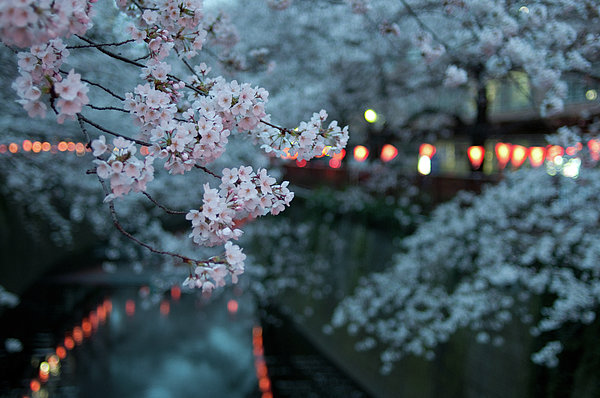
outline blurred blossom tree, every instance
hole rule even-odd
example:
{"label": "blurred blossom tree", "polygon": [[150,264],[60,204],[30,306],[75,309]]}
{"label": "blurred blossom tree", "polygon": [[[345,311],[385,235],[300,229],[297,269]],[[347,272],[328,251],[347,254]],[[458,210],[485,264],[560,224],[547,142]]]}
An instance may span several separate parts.
{"label": "blurred blossom tree", "polygon": [[[433,359],[437,345],[447,341],[459,330],[465,328],[472,330],[478,342],[501,345],[506,327],[516,322],[526,325],[533,336],[539,336],[538,349],[531,357],[534,363],[556,368],[564,345],[583,345],[586,341],[569,341],[573,333],[563,333],[571,327],[580,330],[596,321],[600,300],[600,268],[598,264],[600,249],[597,226],[600,215],[598,211],[599,173],[595,160],[584,150],[564,159],[564,170],[529,169],[512,173],[497,186],[490,186],[480,195],[462,193],[448,203],[440,205],[433,213],[430,220],[422,224],[413,235],[404,240],[402,252],[396,256],[394,265],[386,271],[369,275],[361,281],[353,294],[342,301],[334,313],[332,325],[336,327],[346,326],[349,332],[360,337],[357,348],[362,350],[379,349],[383,373],[391,371],[393,364],[409,354]],[[583,140],[576,129],[561,128],[553,143],[567,147]],[[570,164],[577,164],[578,173],[570,174]],[[597,137],[600,127],[595,125],[594,132]]]}
{"label": "blurred blossom tree", "polygon": [[[378,110],[395,129],[407,128],[406,135],[414,134],[416,128],[431,132],[458,125],[473,125],[469,132],[478,145],[489,134],[490,110],[497,97],[499,84],[511,85],[519,94],[524,106],[528,105],[546,118],[562,112],[569,92],[568,81],[576,80],[595,85],[600,77],[594,66],[600,53],[600,8],[596,1],[534,1],[450,0],[444,2],[427,0],[363,0],[300,2],[268,0],[267,4],[285,15],[268,22],[287,27],[280,30],[286,39],[284,43],[274,43],[274,38],[262,37],[266,50],[274,49],[272,59],[277,60],[298,51],[297,63],[288,63],[280,73],[290,73],[292,67],[297,74],[312,70],[307,65],[316,65],[330,85],[316,85],[294,88],[300,98],[307,89],[320,90],[330,95],[331,109],[345,116],[362,114],[366,106]],[[311,40],[310,50],[301,45],[305,40]],[[331,46],[344,51],[329,52]],[[426,120],[426,126],[420,126],[420,121]]]}
{"label": "blurred blossom tree", "polygon": [[[146,249],[189,265],[189,276],[183,284],[208,292],[226,283],[226,276],[234,283],[243,271],[245,255],[233,242],[243,233],[237,226],[242,219],[280,213],[294,198],[285,181],[279,184],[262,168],[240,165],[217,173],[209,169],[225,153],[230,136],[245,136],[268,153],[282,154],[284,148],[306,160],[327,151],[333,154],[342,150],[348,139],[347,127],[342,129],[335,121],[325,124],[328,115],[323,109],[294,129],[277,126],[265,109],[269,94],[264,88],[211,75],[211,68],[203,60],[234,66],[236,57],[231,48],[237,41],[237,33],[224,13],[213,14],[204,9],[202,0],[117,0],[118,12],[109,11],[114,5],[113,1],[71,0],[43,1],[17,0],[0,3],[0,39],[17,54],[19,75],[12,84],[22,106],[31,118],[54,116],[59,124],[75,120],[95,160],[87,174],[95,174],[102,186],[112,222],[122,234]],[[157,237],[160,248],[133,235],[123,225],[114,204],[138,192],[163,213],[187,218],[192,226],[191,239],[198,246],[224,245],[224,252],[203,260],[164,248],[168,240]],[[185,186],[202,187],[202,203],[191,203],[196,209],[181,211],[168,208],[147,192],[154,184],[161,190],[178,187],[162,196],[172,197],[186,194]],[[38,183],[45,209],[38,206],[39,213],[53,211],[51,196],[42,194],[47,187]],[[170,177],[154,181],[156,163],[161,164]],[[98,68],[105,72],[118,71],[114,80],[97,73],[85,73]],[[87,206],[85,200],[76,212],[82,219]],[[153,221],[142,214],[143,224],[152,229]],[[14,187],[26,184],[16,176],[10,184]],[[93,29],[94,14],[100,9],[99,24]],[[171,185],[168,179],[179,179],[179,184]],[[56,184],[62,189],[58,174]]]}

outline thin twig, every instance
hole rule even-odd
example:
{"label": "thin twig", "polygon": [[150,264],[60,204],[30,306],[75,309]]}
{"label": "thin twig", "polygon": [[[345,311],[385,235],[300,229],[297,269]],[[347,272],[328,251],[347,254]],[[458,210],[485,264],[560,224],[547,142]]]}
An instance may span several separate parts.
{"label": "thin twig", "polygon": [[147,58],[150,57],[151,53],[150,55],[149,53],[145,55],[137,58],[133,59],[133,61],[139,61]]}
{"label": "thin twig", "polygon": [[103,127],[88,119],[82,115],[78,113],[78,119],[83,122],[89,124],[97,129],[114,136],[123,138],[127,140],[132,141],[140,145],[147,146],[153,146],[150,143],[140,140],[128,137],[119,133],[114,132]]}
{"label": "thin twig", "polygon": [[216,178],[220,179],[222,178],[215,173],[203,166],[197,165],[195,165],[195,167],[202,170],[208,174],[211,175]]}
{"label": "thin twig", "polygon": [[135,41],[134,39],[130,39],[125,41],[114,43],[91,44],[85,45],[78,45],[68,46],[65,48],[70,49],[93,48],[96,48],[108,46],[119,46]]}
{"label": "thin twig", "polygon": [[[146,66],[140,63],[107,50],[101,47],[96,48],[104,54],[121,61],[141,68],[145,68]],[[186,84],[185,87],[190,89],[201,95],[206,97],[207,93],[195,87]],[[176,76],[168,74],[168,77],[178,82],[185,82],[180,78]],[[96,44],[92,41],[82,36],[77,35],[78,38],[91,44]]]}
{"label": "thin twig", "polygon": [[[98,50],[103,53],[111,57],[121,61],[138,67],[142,68],[146,67],[144,65],[120,55],[107,50],[101,47],[97,47]],[[76,35],[77,37],[86,42],[90,44],[97,45],[93,41],[85,37],[78,35]]]}
{"label": "thin twig", "polygon": [[159,203],[151,196],[147,192],[143,191],[141,192],[152,202],[157,206],[166,212],[166,213],[176,215],[184,215],[188,213],[187,211],[182,211],[172,210],[166,207]]}
{"label": "thin twig", "polygon": [[[113,92],[109,89],[99,84],[86,79],[85,78],[81,78],[80,80],[91,85],[99,88],[103,90],[112,96],[122,101],[125,101],[125,98]],[[59,70],[62,74],[66,75],[69,74],[65,71],[61,70]]]}
{"label": "thin twig", "polygon": [[111,110],[118,111],[126,113],[128,113],[130,112],[122,108],[119,108],[110,106],[100,107],[90,104],[86,104],[86,106],[96,110]]}
{"label": "thin twig", "polygon": [[275,125],[271,123],[261,119],[260,122],[269,126],[277,129],[281,131],[281,132],[288,133],[294,135],[294,134],[293,130]]}
{"label": "thin twig", "polygon": [[[207,261],[200,261],[192,259],[174,252],[166,251],[159,250],[148,244],[140,240],[124,229],[124,227],[120,224],[114,205],[113,201],[109,201],[108,203],[111,216],[113,223],[119,232],[120,232],[128,238],[143,247],[156,254],[165,255],[177,258],[188,264],[207,264]],[[108,196],[109,195],[109,191],[104,181],[99,177],[98,178],[104,190],[105,195]]]}

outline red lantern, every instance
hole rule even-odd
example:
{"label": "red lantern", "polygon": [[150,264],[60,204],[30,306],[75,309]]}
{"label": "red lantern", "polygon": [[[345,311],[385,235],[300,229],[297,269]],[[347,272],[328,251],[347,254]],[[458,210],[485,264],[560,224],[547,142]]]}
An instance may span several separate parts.
{"label": "red lantern", "polygon": [[511,160],[511,163],[514,168],[519,168],[524,162],[527,158],[528,154],[528,151],[526,147],[519,145],[514,145],[513,148]]}
{"label": "red lantern", "polygon": [[547,161],[554,161],[554,159],[558,156],[563,156],[564,153],[564,149],[560,146],[557,145],[547,146],[546,157]]}
{"label": "red lantern", "polygon": [[508,163],[510,159],[512,148],[511,144],[498,142],[495,146],[495,150],[496,156],[498,160],[498,165],[500,169],[504,169]]}
{"label": "red lantern", "polygon": [[431,159],[434,155],[436,152],[436,147],[430,144],[425,143],[420,145],[419,152],[419,157],[424,156],[425,156]]}
{"label": "red lantern", "polygon": [[383,162],[388,162],[395,158],[398,154],[398,152],[397,148],[390,144],[385,144],[382,149],[381,152],[380,157]]}
{"label": "red lantern", "polygon": [[467,152],[469,160],[474,170],[478,170],[480,168],[484,158],[484,150],[483,146],[470,146]]}
{"label": "red lantern", "polygon": [[369,151],[365,146],[359,145],[354,148],[354,157],[358,162],[362,162],[366,160],[368,158],[369,152]]}
{"label": "red lantern", "polygon": [[529,158],[531,165],[535,168],[539,167],[540,166],[544,163],[544,161],[546,154],[546,149],[543,147],[533,147],[529,148]]}

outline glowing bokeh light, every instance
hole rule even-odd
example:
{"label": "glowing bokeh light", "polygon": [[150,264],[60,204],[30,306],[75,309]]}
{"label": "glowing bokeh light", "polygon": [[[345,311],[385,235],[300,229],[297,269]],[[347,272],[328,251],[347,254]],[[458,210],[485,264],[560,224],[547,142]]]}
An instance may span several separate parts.
{"label": "glowing bokeh light", "polygon": [[3,144],[1,144],[0,147],[0,153],[4,153],[6,152],[8,148],[7,149],[7,145]]}
{"label": "glowing bokeh light", "polygon": [[65,346],[67,350],[71,350],[74,348],[75,344],[75,343],[72,337],[68,336],[64,338],[64,346]]}
{"label": "glowing bokeh light", "polygon": [[58,143],[58,150],[61,152],[63,152],[67,150],[68,148],[68,144],[66,142],[62,141]]}
{"label": "glowing bokeh light", "polygon": [[417,168],[418,172],[423,175],[429,175],[431,172],[431,159],[427,156],[424,155],[419,157]]}
{"label": "glowing bokeh light", "polygon": [[573,156],[583,148],[583,146],[579,141],[575,146],[571,146],[567,147],[565,151],[569,156]]}
{"label": "glowing bokeh light", "polygon": [[574,159],[569,159],[563,167],[562,170],[562,174],[566,177],[572,178],[576,178],[579,176],[579,172],[581,164],[581,160],[578,158],[572,158]]}
{"label": "glowing bokeh light", "polygon": [[67,353],[66,349],[62,346],[58,346],[56,349],[56,355],[61,359],[67,358],[66,357]]}
{"label": "glowing bokeh light", "polygon": [[269,378],[265,377],[261,377],[259,380],[259,389],[260,387],[261,391],[265,391],[269,390],[271,385],[270,382]]}
{"label": "glowing bokeh light", "polygon": [[13,154],[18,152],[18,145],[15,143],[10,143],[8,147],[9,152],[13,153]]}
{"label": "glowing bokeh light", "polygon": [[529,148],[529,158],[531,165],[535,168],[540,167],[544,162],[546,154],[546,148],[542,147],[533,147]]}
{"label": "glowing bokeh light", "polygon": [[598,98],[598,94],[596,90],[592,89],[586,91],[585,96],[587,100],[592,101],[596,100]]}
{"label": "glowing bokeh light", "polygon": [[473,169],[477,170],[480,168],[483,161],[485,152],[483,146],[470,146],[467,151],[467,153],[468,157]]}
{"label": "glowing bokeh light", "polygon": [[163,300],[160,305],[160,313],[162,316],[166,316],[169,315],[170,311],[170,305],[169,301],[165,300]]}
{"label": "glowing bokeh light", "polygon": [[500,169],[504,169],[505,167],[508,163],[510,159],[511,151],[511,145],[506,143],[505,143],[500,142],[495,145],[495,150],[496,156],[498,160],[498,165]]}
{"label": "glowing bokeh light", "polygon": [[81,329],[83,330],[84,336],[86,338],[91,336],[92,330],[92,324],[90,320],[86,318],[84,318],[84,319],[82,322]]}
{"label": "glowing bokeh light", "polygon": [[133,316],[135,313],[135,304],[134,300],[130,299],[128,299],[125,306],[126,314],[129,316]]}
{"label": "glowing bokeh light", "polygon": [[32,147],[32,142],[29,140],[24,140],[22,144],[22,146],[23,150],[27,152],[31,151]]}
{"label": "glowing bokeh light", "polygon": [[396,147],[390,144],[385,144],[382,149],[381,152],[380,157],[383,162],[388,162],[392,160],[398,155],[398,151]]}
{"label": "glowing bokeh light", "polygon": [[511,160],[511,163],[514,168],[518,168],[523,164],[526,159],[528,155],[528,152],[526,147],[519,145],[514,145],[513,148]]}
{"label": "glowing bokeh light", "polygon": [[45,362],[41,362],[39,368],[41,374],[48,374],[50,371],[50,366],[48,362],[44,361]]}
{"label": "glowing bokeh light", "polygon": [[173,287],[172,285],[170,292],[172,299],[176,301],[180,299],[181,295],[181,289],[179,286],[175,285]]}
{"label": "glowing bokeh light", "polygon": [[371,123],[375,123],[377,121],[378,117],[377,113],[372,109],[366,109],[364,113],[364,118],[367,122]]}
{"label": "glowing bokeh light", "polygon": [[367,159],[369,155],[369,151],[365,146],[359,145],[354,148],[353,155],[355,160],[359,162],[363,162]]}
{"label": "glowing bokeh light", "polygon": [[425,143],[424,143],[420,145],[419,150],[419,156],[425,156],[431,159],[435,154],[436,152],[436,147],[433,145]]}
{"label": "glowing bokeh light", "polygon": [[42,143],[38,141],[35,141],[32,145],[32,151],[36,153],[37,153],[41,152],[42,148]]}
{"label": "glowing bokeh light", "polygon": [[346,150],[342,148],[340,152],[333,155],[332,157],[335,159],[342,160],[345,156],[346,154]]}
{"label": "glowing bokeh light", "polygon": [[329,166],[332,168],[336,169],[341,167],[341,160],[334,158],[333,158],[329,160]]}
{"label": "glowing bokeh light", "polygon": [[43,142],[42,145],[42,151],[46,152],[50,151],[52,146],[51,145],[49,142]]}
{"label": "glowing bokeh light", "polygon": [[552,145],[547,148],[547,160],[552,161],[558,156],[563,156],[564,152],[564,149],[560,146],[556,145]]}
{"label": "glowing bokeh light", "polygon": [[38,392],[40,390],[41,386],[40,382],[37,380],[32,380],[30,383],[30,390],[34,392]]}
{"label": "glowing bokeh light", "polygon": [[78,345],[82,343],[83,339],[83,331],[81,327],[79,326],[75,326],[73,329],[73,338],[76,344]]}
{"label": "glowing bokeh light", "polygon": [[68,142],[67,145],[67,150],[71,152],[75,151],[76,145],[74,142]]}
{"label": "glowing bokeh light", "polygon": [[237,313],[238,309],[238,303],[236,300],[230,299],[227,304],[227,308],[229,313],[233,314]]}
{"label": "glowing bokeh light", "polygon": [[77,143],[75,146],[76,153],[78,156],[82,156],[85,154],[86,150],[86,148],[84,144],[82,143]]}

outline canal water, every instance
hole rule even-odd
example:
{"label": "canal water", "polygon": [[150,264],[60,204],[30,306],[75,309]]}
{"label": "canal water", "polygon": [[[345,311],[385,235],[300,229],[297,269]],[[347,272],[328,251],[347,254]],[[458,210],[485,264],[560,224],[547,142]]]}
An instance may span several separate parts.
{"label": "canal water", "polygon": [[222,289],[210,298],[196,292],[183,292],[178,285],[157,290],[144,276],[126,271],[108,275],[97,268],[74,274],[60,275],[39,283],[22,296],[19,306],[0,314],[0,343],[9,338],[18,338],[22,346],[21,351],[11,351],[0,345],[0,397],[21,398],[79,397],[84,398],[117,397],[121,398],[218,397],[234,398],[263,397],[367,397],[356,384],[324,357],[285,318],[264,309],[257,309],[253,295],[241,286]]}
{"label": "canal water", "polygon": [[258,386],[254,366],[252,331],[257,321],[252,300],[239,289],[230,289],[209,298],[194,294],[183,294],[178,286],[163,292],[152,291],[149,285],[115,285],[101,273],[92,272],[86,274],[63,276],[38,285],[22,297],[20,306],[2,316],[2,341],[9,336],[19,338],[23,347],[21,352],[2,351],[0,355],[2,378],[0,386],[1,396],[12,397],[162,397],[245,397],[258,396]]}

